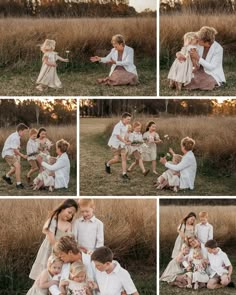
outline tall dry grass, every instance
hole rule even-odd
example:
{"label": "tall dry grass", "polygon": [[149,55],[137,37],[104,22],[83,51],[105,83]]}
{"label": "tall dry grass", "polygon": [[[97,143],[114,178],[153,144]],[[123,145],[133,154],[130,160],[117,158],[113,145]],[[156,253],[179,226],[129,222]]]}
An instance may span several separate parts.
{"label": "tall dry grass", "polygon": [[[96,216],[103,221],[105,228],[105,245],[109,246],[114,251],[116,258],[120,259],[125,262],[129,256],[150,259],[150,263],[153,265],[156,255],[156,200],[140,199],[96,199]],[[0,230],[1,234],[0,243],[0,261],[1,269],[19,270],[27,274],[32,264],[39,247],[45,236],[42,233],[42,227],[48,216],[48,212],[59,204],[62,200],[39,200],[21,200],[0,200]]]}
{"label": "tall dry grass", "polygon": [[65,51],[70,50],[69,58],[73,64],[80,64],[84,62],[89,62],[89,57],[94,54],[106,54],[112,47],[110,42],[112,35],[120,33],[124,35],[128,45],[134,47],[136,56],[156,56],[156,18],[95,18],[65,19],[46,19],[8,18],[0,20],[0,58],[2,66],[14,65],[18,67],[27,65],[31,67],[35,64],[41,62],[41,54],[39,45],[43,43],[46,38],[56,40],[56,50],[62,56],[66,55]]}
{"label": "tall dry grass", "polygon": [[170,62],[175,58],[175,53],[180,50],[183,45],[183,37],[186,32],[194,31],[198,31],[202,26],[211,26],[215,28],[218,32],[216,36],[216,40],[225,48],[224,53],[226,57],[228,53],[232,53],[232,55],[235,50],[236,34],[236,19],[234,14],[207,14],[201,15],[187,12],[182,14],[160,15],[160,56],[161,62],[166,64],[169,66]]}
{"label": "tall dry grass", "polygon": [[[236,117],[208,117],[204,116],[186,117],[165,117],[155,118],[143,116],[144,117],[137,117],[132,120],[137,120],[141,122],[143,127],[143,132],[145,131],[145,127],[148,121],[153,120],[157,123],[157,132],[164,141],[162,145],[158,145],[158,153],[164,153],[168,152],[168,148],[172,147],[176,153],[181,153],[180,144],[181,139],[187,136],[192,137],[196,142],[194,152],[198,160],[198,169],[203,169],[205,172],[208,168],[212,168],[218,170],[218,172],[227,173],[235,172],[236,168]],[[113,118],[105,131],[106,137],[109,137],[112,131],[114,124],[118,122],[119,118]],[[164,135],[169,134],[169,140],[164,140]]]}
{"label": "tall dry grass", "polygon": [[177,234],[177,228],[180,223],[181,219],[190,212],[194,212],[198,215],[199,211],[207,211],[209,215],[209,223],[213,225],[214,233],[214,239],[216,239],[220,246],[234,248],[235,242],[236,221],[236,217],[235,213],[236,207],[234,206],[200,206],[176,206],[172,205],[170,206],[160,206],[160,251],[163,255],[168,254],[172,251]]}
{"label": "tall dry grass", "polygon": [[[44,127],[46,128],[47,132],[47,136],[54,144],[52,148],[51,153],[52,155],[56,155],[55,151],[55,143],[62,138],[66,140],[70,143],[70,148],[68,152],[69,155],[71,160],[75,160],[76,158],[77,153],[76,144],[76,125],[62,125],[56,126],[50,125],[52,126],[43,126]],[[13,127],[9,127],[11,128],[0,128],[0,151],[2,150],[4,143],[6,139],[11,133],[15,132],[15,128]],[[28,134],[27,134],[22,138],[21,143],[21,147],[23,152],[25,152],[28,139]],[[41,126],[35,126],[38,130]]]}

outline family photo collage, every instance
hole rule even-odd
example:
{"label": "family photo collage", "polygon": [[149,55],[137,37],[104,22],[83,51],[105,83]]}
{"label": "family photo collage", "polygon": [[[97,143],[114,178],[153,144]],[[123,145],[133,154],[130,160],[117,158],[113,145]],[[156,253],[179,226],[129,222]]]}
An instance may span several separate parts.
{"label": "family photo collage", "polygon": [[233,0],[0,0],[0,295],[194,295],[236,295],[236,66],[236,6]]}

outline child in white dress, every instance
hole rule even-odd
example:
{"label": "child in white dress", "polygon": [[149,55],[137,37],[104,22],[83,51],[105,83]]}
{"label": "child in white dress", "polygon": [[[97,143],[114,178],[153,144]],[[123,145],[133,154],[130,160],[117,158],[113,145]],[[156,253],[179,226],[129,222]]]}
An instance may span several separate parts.
{"label": "child in white dress", "polygon": [[184,35],[183,40],[184,38],[184,45],[181,50],[180,53],[185,56],[186,59],[181,61],[176,58],[170,69],[168,76],[168,78],[170,81],[170,86],[171,88],[175,88],[175,86],[177,90],[181,90],[183,84],[185,86],[190,83],[192,79],[194,76],[193,71],[200,65],[198,65],[196,60],[190,58],[190,51],[195,50],[197,49],[198,39],[197,34],[194,32],[189,32]]}
{"label": "child in white dress", "polygon": [[44,87],[49,87],[57,89],[58,88],[62,88],[62,85],[60,80],[58,77],[56,69],[57,65],[56,63],[58,60],[64,62],[68,62],[69,60],[61,57],[54,51],[55,49],[56,42],[53,40],[46,39],[42,46],[41,47],[41,51],[43,52],[43,56],[42,61],[43,63],[38,77],[36,83],[39,85],[35,88],[39,90],[39,91],[43,91]]}
{"label": "child in white dress", "polygon": [[35,129],[31,129],[29,132],[29,137],[30,137],[27,143],[26,149],[27,153],[27,160],[29,163],[31,167],[28,173],[27,174],[27,182],[30,183],[31,178],[30,178],[32,174],[39,170],[39,164],[37,161],[37,156],[39,153],[39,145],[37,141],[37,135],[38,131]]}
{"label": "child in white dress", "polygon": [[[155,184],[156,188],[161,190],[162,189],[166,187],[174,188],[172,189],[174,190],[172,191],[177,192],[179,187],[180,181],[180,177],[179,179],[180,174],[179,172],[169,169],[166,170],[166,171],[162,173],[162,175],[157,178],[157,182]],[[175,164],[176,165],[181,162],[182,156],[174,153],[171,164]]]}
{"label": "child in white dress", "polygon": [[156,167],[157,149],[157,144],[161,143],[162,141],[160,138],[159,134],[156,131],[156,125],[154,121],[149,121],[146,128],[146,132],[143,135],[143,139],[146,144],[147,144],[147,148],[144,148],[143,151],[142,155],[143,161],[151,161],[152,163],[152,167],[153,173],[157,175]]}
{"label": "child in white dress", "polygon": [[141,131],[141,128],[142,126],[140,122],[136,121],[133,125],[133,132],[129,135],[128,139],[131,145],[130,148],[130,152],[135,158],[135,162],[133,162],[127,170],[129,172],[130,172],[138,165],[139,165],[141,169],[144,176],[145,176],[151,171],[148,169],[146,170],[144,166],[142,156],[141,157],[143,145],[144,143]]}
{"label": "child in white dress", "polygon": [[84,264],[77,262],[75,262],[71,264],[69,278],[60,282],[60,290],[62,294],[71,295],[92,295],[92,293],[88,285],[86,268]]}
{"label": "child in white dress", "polygon": [[[48,294],[48,290],[51,286],[55,285],[58,286],[59,284],[60,275],[63,263],[63,261],[59,258],[53,255],[52,255],[48,258],[47,267],[47,268],[43,270],[37,278],[30,290],[28,291],[26,295],[46,295]],[[58,295],[60,295],[63,293],[58,293]]]}

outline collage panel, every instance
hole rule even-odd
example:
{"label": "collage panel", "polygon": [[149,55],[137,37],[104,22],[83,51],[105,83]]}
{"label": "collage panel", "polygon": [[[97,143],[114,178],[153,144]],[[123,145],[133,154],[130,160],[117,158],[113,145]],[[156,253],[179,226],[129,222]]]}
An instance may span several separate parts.
{"label": "collage panel", "polygon": [[[26,294],[33,295],[49,294],[111,294],[115,295],[128,294],[156,294],[156,234],[157,230],[156,223],[156,199],[141,199],[42,199],[0,199],[0,215],[5,225],[1,227],[0,260],[0,278],[1,294],[6,295]],[[60,291],[58,286],[60,280]],[[101,293],[97,292],[99,287]]]}
{"label": "collage panel", "polygon": [[219,198],[189,199],[167,199],[160,199],[159,222],[159,236],[160,246],[159,253],[160,295],[173,294],[192,294],[199,291],[202,295],[215,294],[235,294],[235,283],[236,279],[235,270],[236,264],[235,237],[234,233],[235,227],[235,213],[236,199]]}
{"label": "collage panel", "polygon": [[43,196],[75,196],[77,193],[77,99],[73,98],[69,99],[37,98],[0,98],[0,148],[1,152],[0,165],[1,169],[0,190],[0,196],[30,196],[34,197]]}
{"label": "collage panel", "polygon": [[127,99],[80,99],[80,196],[101,196],[106,195],[115,196],[199,196],[203,195],[218,196],[236,196],[235,175],[236,160],[235,156],[236,120],[236,100],[219,98],[215,99],[145,99],[141,98]]}

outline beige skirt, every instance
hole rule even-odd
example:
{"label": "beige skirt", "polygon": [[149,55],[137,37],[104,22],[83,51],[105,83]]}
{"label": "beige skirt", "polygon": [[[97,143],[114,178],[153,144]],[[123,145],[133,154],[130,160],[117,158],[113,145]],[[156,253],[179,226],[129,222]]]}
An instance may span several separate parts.
{"label": "beige skirt", "polygon": [[137,85],[138,83],[138,76],[125,70],[125,68],[121,66],[117,66],[111,76],[105,78],[97,79],[97,82],[100,84],[110,85],[114,86],[125,85]]}
{"label": "beige skirt", "polygon": [[200,89],[201,90],[213,90],[217,84],[216,80],[210,75],[209,75],[204,71],[203,67],[200,67],[199,70],[194,73],[194,77],[189,84],[183,87],[183,89],[192,90]]}

